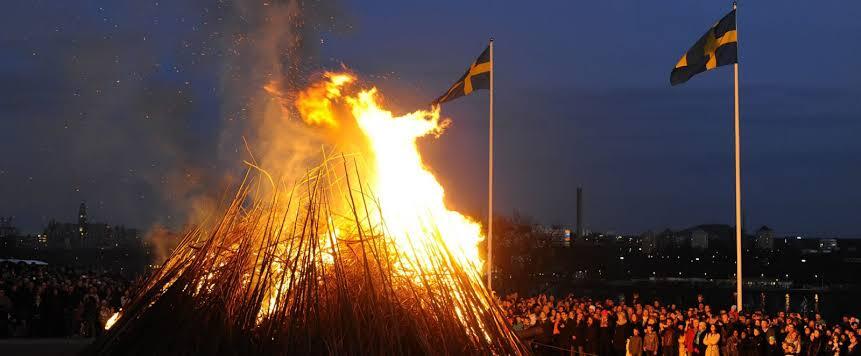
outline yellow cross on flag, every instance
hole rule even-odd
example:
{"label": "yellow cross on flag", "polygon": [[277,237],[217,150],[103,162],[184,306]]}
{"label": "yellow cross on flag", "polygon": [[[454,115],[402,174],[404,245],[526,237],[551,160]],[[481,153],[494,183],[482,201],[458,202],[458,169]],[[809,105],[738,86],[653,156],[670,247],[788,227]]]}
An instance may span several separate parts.
{"label": "yellow cross on flag", "polygon": [[492,70],[492,61],[490,57],[490,49],[488,46],[475,61],[470,66],[460,79],[453,84],[447,92],[435,100],[432,104],[438,104],[446,102],[471,93],[476,89],[490,89],[490,73]]}

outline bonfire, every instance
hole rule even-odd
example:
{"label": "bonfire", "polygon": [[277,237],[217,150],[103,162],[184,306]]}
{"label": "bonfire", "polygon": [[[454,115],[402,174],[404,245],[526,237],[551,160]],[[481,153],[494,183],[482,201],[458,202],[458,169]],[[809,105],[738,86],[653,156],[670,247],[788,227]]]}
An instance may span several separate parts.
{"label": "bonfire", "polygon": [[[291,103],[307,125],[343,133],[354,127],[358,152],[320,154],[320,162],[300,178],[275,178],[251,156],[244,179],[209,218],[194,225],[161,268],[152,274],[121,313],[115,316],[105,335],[88,350],[91,354],[198,354],[205,355],[228,354],[521,354],[529,352],[513,333],[492,296],[482,283],[483,263],[477,248],[483,238],[480,224],[444,205],[444,189],[423,163],[415,142],[420,137],[440,134],[446,125],[436,110],[411,112],[400,117],[383,108],[376,89],[354,89],[356,78],[348,73],[326,73],[321,81],[300,92]],[[268,90],[278,97],[278,92],[267,85]]]}

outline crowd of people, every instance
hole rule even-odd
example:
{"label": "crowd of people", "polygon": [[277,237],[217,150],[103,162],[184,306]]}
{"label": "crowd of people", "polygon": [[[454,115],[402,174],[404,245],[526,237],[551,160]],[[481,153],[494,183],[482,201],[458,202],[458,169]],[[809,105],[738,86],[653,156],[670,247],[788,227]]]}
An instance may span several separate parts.
{"label": "crowd of people", "polygon": [[0,338],[13,337],[94,337],[101,334],[108,319],[129,300],[130,279],[102,271],[21,263],[0,262]]}
{"label": "crowd of people", "polygon": [[529,343],[536,354],[622,356],[740,356],[813,355],[854,356],[861,354],[859,343],[859,319],[853,316],[843,316],[840,320],[826,321],[818,314],[808,315],[786,312],[767,315],[759,311],[744,311],[739,313],[734,306],[727,310],[716,310],[706,303],[701,295],[697,295],[697,304],[687,308],[672,304],[666,305],[658,301],[643,302],[636,294],[629,303],[576,297],[572,295],[562,298],[544,295],[525,298],[512,294],[500,299],[500,303],[507,318],[522,340]]}
{"label": "crowd of people", "polygon": [[[528,342],[536,354],[578,354],[586,356],[765,356],[792,355],[817,356],[861,356],[859,319],[848,315],[836,320],[825,321],[819,314],[803,315],[799,313],[781,312],[769,316],[759,311],[715,310],[699,295],[695,305],[687,308],[658,301],[641,301],[636,293],[629,302],[576,297],[572,294],[560,299],[548,294],[525,298],[513,293],[498,300],[505,316],[523,341]],[[18,263],[0,262],[0,337],[95,337],[101,334],[109,318],[128,302],[132,286],[139,281],[103,271]]]}

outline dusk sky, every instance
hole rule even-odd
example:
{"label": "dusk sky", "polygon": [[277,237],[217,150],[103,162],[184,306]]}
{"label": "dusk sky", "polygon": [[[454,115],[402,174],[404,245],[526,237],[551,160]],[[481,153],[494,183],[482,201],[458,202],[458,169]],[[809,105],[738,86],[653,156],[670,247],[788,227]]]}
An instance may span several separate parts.
{"label": "dusk sky", "polygon": [[[318,2],[303,15],[303,51],[298,77],[344,65],[359,75],[363,86],[379,86],[388,105],[400,113],[419,109],[446,90],[484,48],[489,37],[495,37],[496,211],[507,216],[516,210],[546,224],[574,224],[575,187],[584,187],[587,229],[628,233],[733,221],[732,67],[701,73],[683,86],[669,87],[669,73],[680,57],[706,30],[731,9],[731,1],[365,1]],[[269,76],[254,53],[262,37],[274,38],[271,13],[285,2],[175,0],[171,1],[44,1],[11,1],[0,16],[0,216],[12,216],[23,232],[38,233],[51,218],[74,222],[79,202],[86,200],[93,220],[147,229],[155,223],[180,226],[188,214],[188,198],[223,190],[222,175],[244,169],[233,148],[240,146],[246,105]],[[861,237],[861,69],[861,1],[741,1],[738,9],[744,217],[749,231],[765,224],[782,234]],[[487,94],[485,90],[443,105],[442,111],[454,124],[440,138],[423,140],[420,147],[445,187],[451,206],[479,219],[486,214]]]}

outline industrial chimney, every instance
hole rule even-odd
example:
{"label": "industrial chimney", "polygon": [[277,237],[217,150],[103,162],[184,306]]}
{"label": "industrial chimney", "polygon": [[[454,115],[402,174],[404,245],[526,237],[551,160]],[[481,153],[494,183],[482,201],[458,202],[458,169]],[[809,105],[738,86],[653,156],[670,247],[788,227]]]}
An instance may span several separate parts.
{"label": "industrial chimney", "polygon": [[579,240],[583,238],[583,218],[582,214],[583,214],[582,204],[583,194],[582,187],[578,187],[576,191],[576,236]]}

